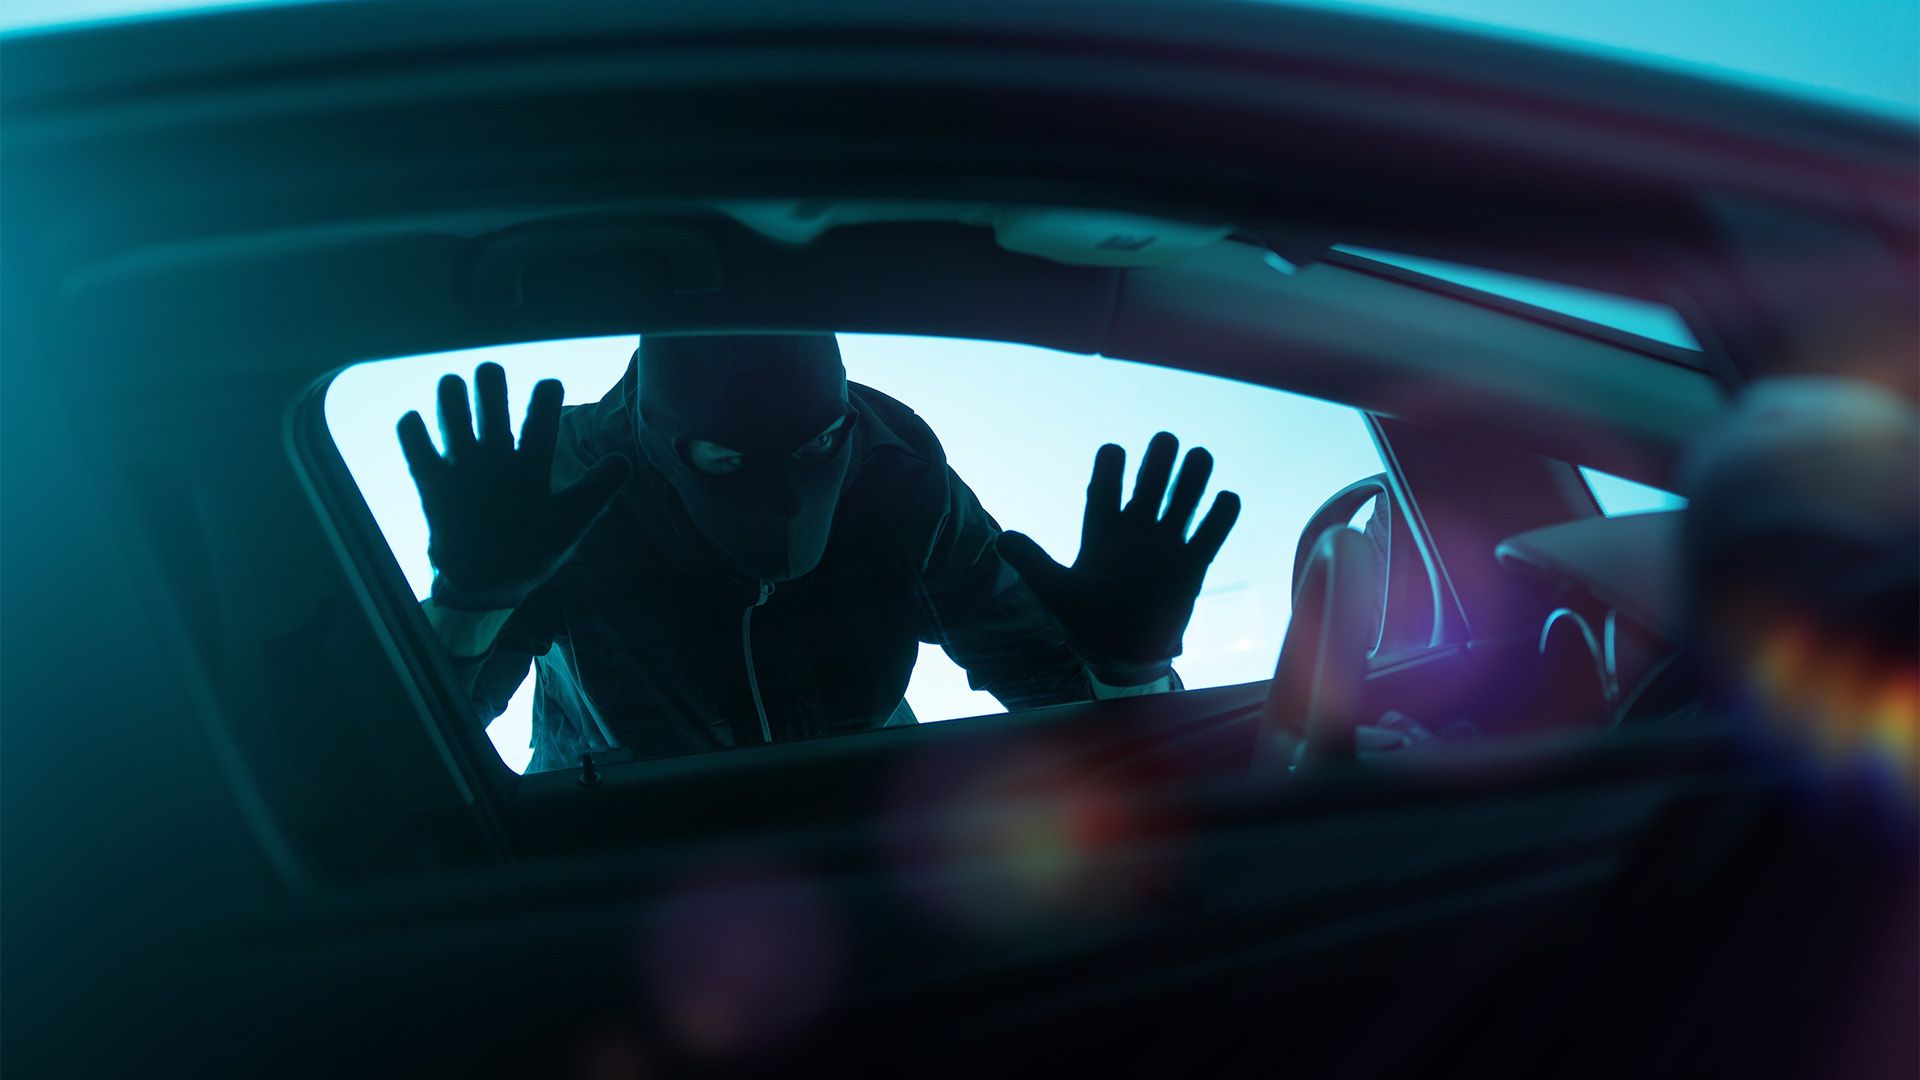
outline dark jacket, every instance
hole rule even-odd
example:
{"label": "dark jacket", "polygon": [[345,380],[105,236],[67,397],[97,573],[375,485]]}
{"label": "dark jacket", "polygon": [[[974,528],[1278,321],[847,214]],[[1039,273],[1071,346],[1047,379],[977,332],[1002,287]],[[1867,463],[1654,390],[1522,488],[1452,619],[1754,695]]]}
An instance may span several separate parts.
{"label": "dark jacket", "polygon": [[634,475],[562,568],[516,610],[486,656],[463,662],[482,723],[500,714],[535,662],[539,689],[533,707],[533,771],[573,766],[585,752],[624,746],[639,756],[658,756],[862,730],[913,720],[902,699],[922,641],[941,644],[971,681],[1012,709],[1086,699],[1092,695],[1085,668],[1031,593],[993,548],[1000,528],[953,470],[931,429],[902,403],[858,383],[847,388],[856,416],[851,437],[852,464],[822,562],[814,571],[761,597],[762,585],[731,572],[695,533],[673,490],[637,450],[632,425],[633,368],[600,402],[564,410],[555,462],[555,487],[573,481],[595,460],[617,452],[635,464]]}

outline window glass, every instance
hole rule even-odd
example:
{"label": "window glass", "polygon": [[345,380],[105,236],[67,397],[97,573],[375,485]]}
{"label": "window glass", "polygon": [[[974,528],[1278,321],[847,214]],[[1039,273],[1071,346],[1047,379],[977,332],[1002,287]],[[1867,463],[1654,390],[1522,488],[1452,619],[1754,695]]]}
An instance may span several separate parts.
{"label": "window glass", "polygon": [[[1346,484],[1381,470],[1380,460],[1358,411],[1248,384],[1162,368],[1001,343],[910,337],[840,335],[849,381],[875,388],[913,409],[940,439],[951,465],[1002,527],[1024,531],[1063,564],[1075,558],[1093,453],[1105,441],[1127,449],[1126,490],[1149,438],[1162,429],[1213,452],[1217,465],[1201,513],[1219,490],[1236,490],[1243,499],[1243,514],[1207,576],[1175,668],[1188,689],[1270,678],[1290,611],[1291,557],[1299,532],[1322,501]],[[419,409],[433,430],[435,384],[445,372],[470,377],[477,364],[491,360],[505,367],[516,430],[534,382],[550,376],[564,381],[569,405],[595,401],[619,382],[635,344],[632,338],[606,338],[508,346],[363,364],[341,373],[326,392],[325,417],[337,445],[417,598],[426,596],[432,580],[425,522],[395,436],[395,422],[407,409]],[[967,675],[936,645],[921,644],[906,698],[921,723],[1002,711],[992,695],[969,687]],[[505,760],[519,771],[529,762],[529,711],[535,680],[531,674],[488,732]]]}
{"label": "window glass", "polygon": [[1698,351],[1700,345],[1676,310],[1663,304],[1464,265],[1370,249],[1340,246],[1339,250],[1469,288],[1681,348]]}
{"label": "window glass", "polygon": [[1676,509],[1686,506],[1687,501],[1674,493],[1581,466],[1581,472],[1603,514],[1609,516]]}

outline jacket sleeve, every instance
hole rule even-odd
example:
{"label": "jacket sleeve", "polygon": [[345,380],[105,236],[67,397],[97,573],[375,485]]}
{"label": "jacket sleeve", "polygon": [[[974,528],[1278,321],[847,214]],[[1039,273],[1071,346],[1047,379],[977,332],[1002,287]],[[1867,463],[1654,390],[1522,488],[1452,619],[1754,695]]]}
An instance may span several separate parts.
{"label": "jacket sleeve", "polygon": [[[449,647],[449,661],[458,682],[472,701],[475,721],[483,728],[503,712],[526,677],[534,659],[548,651],[554,640],[542,593],[537,591],[519,608],[514,610],[488,644],[478,654],[463,656],[461,646],[443,636],[442,641]],[[430,609],[435,601],[428,599],[421,603]]]}
{"label": "jacket sleeve", "polygon": [[998,555],[994,541],[1002,530],[959,476],[947,466],[947,503],[921,571],[920,580],[929,617],[923,640],[938,644],[967,672],[972,688],[992,693],[1009,710],[1091,699],[1093,692],[1084,663],[1067,645],[1060,630],[1016,572]]}
{"label": "jacket sleeve", "polygon": [[[551,579],[525,599],[490,638],[483,634],[478,642],[467,635],[447,635],[434,616],[432,598],[421,601],[447,649],[456,680],[472,700],[475,721],[483,728],[504,712],[527,675],[535,659],[548,653],[564,627]],[[569,406],[562,410],[551,475],[552,490],[562,490],[585,474],[595,457],[583,444],[596,414],[596,406]]]}

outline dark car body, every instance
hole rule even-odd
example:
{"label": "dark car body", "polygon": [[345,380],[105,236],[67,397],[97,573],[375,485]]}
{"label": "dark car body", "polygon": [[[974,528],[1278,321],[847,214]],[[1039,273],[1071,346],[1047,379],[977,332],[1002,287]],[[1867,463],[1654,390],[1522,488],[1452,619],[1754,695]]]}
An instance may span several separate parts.
{"label": "dark car body", "polygon": [[[506,342],[656,330],[809,329],[986,337],[1187,367],[1318,395],[1367,410],[1388,462],[1386,490],[1421,553],[1387,607],[1409,647],[1368,661],[1366,693],[1380,707],[1529,732],[1538,627],[1563,598],[1495,556],[1504,538],[1597,513],[1571,462],[1668,485],[1682,450],[1738,387],[1766,373],[1844,369],[1914,316],[1918,139],[1912,126],[1690,77],[1357,15],[1246,5],[468,5],[403,2],[287,5],[2,38],[4,477],[4,1051],[8,1075],[591,1074],[591,1068],[978,1073],[1818,1075],[1914,1060],[1873,1018],[1912,999],[1911,969],[1863,991],[1911,881],[1900,835],[1808,793],[1799,766],[1716,725],[1529,734],[1459,755],[1278,780],[1248,767],[1275,709],[1266,683],[516,778],[459,713],[448,669],[323,431],[317,401],[329,375],[357,361]],[[725,208],[757,199],[828,205],[1041,204],[1235,226],[1232,247],[1164,267],[1117,269],[1019,255],[941,211],[866,215],[801,245],[768,238]],[[1334,253],[1332,243],[1429,255],[1674,304],[1704,340],[1687,353]],[[1123,824],[1071,848],[1067,878],[1028,900],[1007,835],[1072,831],[1091,800]],[[706,963],[738,940],[766,963],[715,990]],[[1290,284],[1245,269],[1271,251],[1317,267]],[[1872,372],[1895,386],[1914,377],[1897,356]]]}

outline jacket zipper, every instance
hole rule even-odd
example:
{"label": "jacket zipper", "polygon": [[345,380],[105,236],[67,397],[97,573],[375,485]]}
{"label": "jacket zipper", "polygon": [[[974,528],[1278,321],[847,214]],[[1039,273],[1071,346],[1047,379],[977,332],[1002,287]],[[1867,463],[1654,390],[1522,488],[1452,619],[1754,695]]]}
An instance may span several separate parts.
{"label": "jacket zipper", "polygon": [[758,683],[753,654],[751,635],[752,617],[755,610],[766,603],[774,591],[774,583],[761,581],[758,599],[744,611],[741,624],[742,646],[748,683],[764,743],[770,743],[772,739],[770,725]]}

